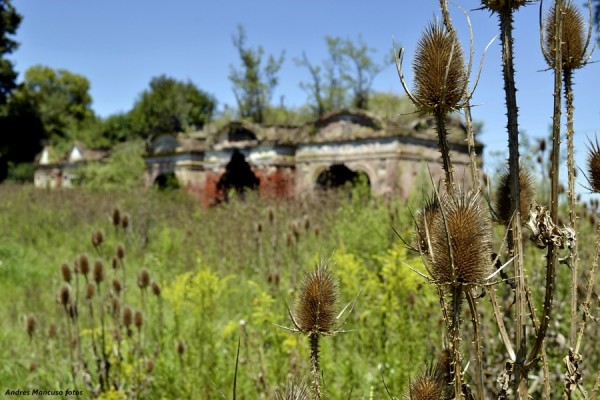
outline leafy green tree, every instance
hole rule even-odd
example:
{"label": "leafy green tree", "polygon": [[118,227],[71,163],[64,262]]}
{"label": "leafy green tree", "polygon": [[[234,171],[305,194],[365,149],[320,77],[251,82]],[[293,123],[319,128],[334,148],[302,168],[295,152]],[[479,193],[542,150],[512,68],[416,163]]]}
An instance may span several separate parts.
{"label": "leafy green tree", "polygon": [[274,90],[278,83],[278,79],[277,75],[284,61],[284,53],[282,52],[277,59],[273,55],[269,55],[263,67],[264,49],[260,46],[255,49],[246,47],[246,33],[242,26],[239,25],[237,35],[233,37],[233,43],[239,54],[242,65],[240,69],[230,66],[231,71],[229,77],[233,85],[233,89],[238,105],[240,116],[243,118],[248,118],[255,122],[260,123],[264,122],[264,112],[270,101]]}
{"label": "leafy green tree", "polygon": [[11,53],[18,47],[18,43],[11,38],[16,32],[22,18],[16,11],[10,0],[0,0],[0,107],[5,104],[9,94],[16,86],[17,73],[14,69],[13,63],[9,60],[5,59],[6,55]]}
{"label": "leafy green tree", "polygon": [[308,93],[314,113],[318,117],[334,109],[351,106],[362,109],[368,109],[372,86],[374,79],[382,70],[385,64],[373,61],[372,54],[375,50],[367,46],[360,36],[356,45],[351,39],[326,36],[326,40],[329,56],[322,66],[312,64],[305,53],[296,63],[308,69],[310,76],[310,82],[303,82],[299,85]]}
{"label": "leafy green tree", "polygon": [[[132,127],[140,136],[145,137],[158,133],[187,131],[200,129],[212,119],[216,106],[216,100],[211,96],[201,90],[191,82],[181,82],[167,76],[163,75],[151,79],[149,90],[142,92],[131,111]],[[123,123],[125,117],[118,117]],[[116,122],[116,117],[111,123]]]}

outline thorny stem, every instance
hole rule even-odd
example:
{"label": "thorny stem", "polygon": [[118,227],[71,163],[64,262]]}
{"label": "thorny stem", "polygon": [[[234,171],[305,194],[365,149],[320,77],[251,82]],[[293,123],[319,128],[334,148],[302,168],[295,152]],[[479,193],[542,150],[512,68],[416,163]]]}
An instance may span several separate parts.
{"label": "thorny stem", "polygon": [[593,389],[592,390],[590,399],[593,400],[597,399],[598,395],[600,391],[600,373],[599,373],[595,384]]}
{"label": "thorny stem", "polygon": [[[554,14],[558,17],[555,22],[555,35],[554,70],[554,100],[552,142],[551,173],[551,193],[550,216],[552,221],[558,221],[558,196],[559,174],[560,136],[561,114],[562,70],[562,47],[560,38],[562,38],[563,10],[563,0],[556,0],[555,7],[561,11]],[[527,364],[531,364],[536,358],[542,346],[548,328],[552,306],[555,284],[555,274],[558,255],[558,249],[551,240],[548,246],[546,276],[546,282],[545,286],[546,290],[541,321],[541,325],[536,337],[534,345],[527,358]]]}
{"label": "thorny stem", "polygon": [[317,333],[313,333],[308,336],[309,340],[310,352],[311,367],[312,383],[313,395],[316,400],[321,400],[320,376],[319,355],[319,341],[320,337]]}
{"label": "thorny stem", "polygon": [[509,167],[512,222],[508,237],[508,245],[513,259],[514,273],[516,280],[516,313],[515,317],[516,345],[516,358],[514,376],[515,393],[518,393],[518,398],[527,399],[527,373],[522,369],[526,355],[526,315],[524,294],[525,290],[522,235],[521,230],[520,199],[519,164],[518,111],[516,97],[516,90],[514,78],[515,74],[513,60],[513,22],[512,9],[510,5],[499,14],[501,35],[504,85],[507,111],[507,124],[509,148]]}
{"label": "thorny stem", "polygon": [[447,137],[447,133],[445,123],[445,114],[440,111],[435,111],[435,118],[438,136],[438,141],[439,147],[442,157],[443,168],[445,172],[446,179],[445,180],[446,190],[449,194],[454,192],[454,177],[453,168],[450,159],[450,153],[448,145]]}
{"label": "thorny stem", "polygon": [[476,398],[480,400],[484,400],[484,383],[483,379],[482,348],[482,340],[481,336],[479,315],[476,308],[476,304],[471,289],[465,292],[471,315],[471,319],[473,326],[473,331],[475,351],[475,364],[474,368],[475,372]]}
{"label": "thorny stem", "polygon": [[462,296],[462,286],[458,284],[451,288],[451,293],[452,309],[450,333],[452,345],[453,363],[452,361],[455,395],[454,400],[463,400],[462,389],[462,367],[460,349],[461,336],[460,333],[460,325],[461,321],[460,319]]}
{"label": "thorny stem", "polygon": [[[567,139],[567,154],[568,188],[569,210],[570,227],[573,229],[573,232],[577,232],[577,220],[575,204],[576,203],[575,194],[575,174],[574,151],[574,102],[572,82],[573,72],[570,68],[564,68],[563,73],[567,119],[567,129],[566,133]],[[570,263],[572,279],[571,282],[571,321],[569,337],[569,345],[572,349],[575,345],[577,330],[577,289],[578,267],[578,260],[577,241],[575,240],[570,251]]]}
{"label": "thorny stem", "polygon": [[487,290],[489,295],[493,310],[500,333],[502,339],[511,360],[514,361],[516,357],[514,350],[512,346],[504,323],[503,316],[501,312],[499,307],[495,289],[491,288]]}

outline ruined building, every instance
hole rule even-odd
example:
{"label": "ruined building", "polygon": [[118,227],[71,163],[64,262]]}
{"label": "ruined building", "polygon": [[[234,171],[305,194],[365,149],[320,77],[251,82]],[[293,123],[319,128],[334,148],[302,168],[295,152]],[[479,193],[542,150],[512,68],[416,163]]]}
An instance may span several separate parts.
{"label": "ruined building", "polygon": [[[241,192],[245,189],[256,189],[265,197],[287,197],[309,194],[317,190],[340,186],[358,179],[363,179],[369,184],[374,194],[388,196],[407,196],[420,176],[425,187],[429,186],[428,169],[436,182],[443,176],[433,118],[413,116],[400,116],[393,120],[383,120],[367,112],[359,110],[340,110],[326,115],[314,122],[300,126],[262,126],[243,121],[232,121],[219,128],[212,127],[196,133],[171,135],[164,134],[149,138],[145,156],[147,185],[167,186],[174,184],[183,187],[208,206],[223,201],[231,190]],[[448,124],[448,138],[457,180],[469,180],[467,169],[469,162],[465,128],[457,119],[451,119]],[[482,145],[477,143],[476,152],[481,155]]]}

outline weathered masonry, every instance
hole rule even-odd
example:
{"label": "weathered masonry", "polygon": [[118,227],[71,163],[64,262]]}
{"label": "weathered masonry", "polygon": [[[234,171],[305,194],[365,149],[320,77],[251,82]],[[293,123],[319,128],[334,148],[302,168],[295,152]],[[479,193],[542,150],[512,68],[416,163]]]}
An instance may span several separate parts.
{"label": "weathered masonry", "polygon": [[[367,181],[375,195],[406,197],[416,183],[429,187],[428,169],[436,182],[443,176],[433,119],[427,117],[401,116],[394,120],[383,120],[367,112],[358,110],[340,110],[326,115],[313,123],[297,126],[262,126],[243,121],[233,121],[219,128],[209,127],[202,131],[188,134],[162,134],[149,139],[146,151],[146,184],[151,185],[166,186],[174,184],[183,187],[208,206],[223,201],[231,190],[257,189],[265,197],[287,197],[308,194],[320,189],[340,186],[359,178]],[[452,118],[448,124],[448,138],[457,179],[466,181],[470,178],[467,170],[469,161],[465,127],[458,121]],[[475,151],[481,156],[482,145],[477,143]],[[420,176],[424,182],[415,182]]]}

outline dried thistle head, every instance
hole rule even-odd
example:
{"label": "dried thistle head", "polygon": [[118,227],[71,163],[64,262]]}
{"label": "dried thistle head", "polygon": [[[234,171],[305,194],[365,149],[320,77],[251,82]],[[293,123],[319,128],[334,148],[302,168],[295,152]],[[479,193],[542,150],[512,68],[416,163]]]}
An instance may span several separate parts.
{"label": "dried thistle head", "polygon": [[515,10],[529,3],[533,3],[535,0],[481,0],[483,7],[493,12],[501,13],[506,12],[510,10]]}
{"label": "dried thistle head", "polygon": [[315,333],[320,334],[329,334],[333,333],[336,327],[336,320],[338,311],[338,303],[339,293],[338,282],[330,270],[328,262],[322,261],[316,265],[314,269],[306,273],[298,291],[298,297],[295,309],[294,317],[300,331],[307,334]]}
{"label": "dried thistle head", "polygon": [[[496,192],[496,198],[495,211],[498,218],[504,225],[508,224],[512,216],[511,212],[510,177],[509,171],[505,171],[500,177],[498,186]],[[521,220],[526,219],[529,214],[530,207],[535,198],[535,191],[533,182],[531,176],[527,170],[522,167],[519,170],[520,198],[520,210]]]}
{"label": "dried thistle head", "polygon": [[153,281],[151,285],[152,291],[152,292],[156,297],[160,297],[161,293],[161,288],[159,284],[155,281]]}
{"label": "dried thistle head", "polygon": [[34,315],[32,314],[31,314],[27,316],[26,323],[26,330],[29,337],[32,338],[35,332],[36,328],[36,320]]}
{"label": "dried thistle head", "polygon": [[86,288],[86,298],[87,300],[91,300],[93,298],[95,291],[95,285],[89,282]]}
{"label": "dried thistle head", "polygon": [[134,324],[138,330],[143,326],[144,320],[143,315],[141,311],[137,310],[134,315]]}
{"label": "dried thistle head", "polygon": [[129,227],[130,221],[129,216],[128,214],[124,214],[121,219],[121,225],[124,230],[127,230]]}
{"label": "dried thistle head", "polygon": [[98,286],[104,279],[103,262],[100,260],[96,260],[95,264],[94,265],[94,270],[93,272],[94,280]]}
{"label": "dried thistle head", "polygon": [[176,350],[180,357],[181,356],[186,352],[186,345],[184,341],[180,339],[177,344],[176,346]]}
{"label": "dried thistle head", "polygon": [[436,195],[426,197],[424,202],[416,217],[416,235],[420,250],[423,254],[427,254],[429,251],[428,237],[430,238],[432,230],[432,224],[436,215],[439,211],[439,202]]}
{"label": "dried thistle head", "polygon": [[84,275],[87,279],[87,276],[89,272],[89,260],[87,255],[82,253],[79,257],[78,263],[79,267],[79,270],[83,276]]}
{"label": "dried thistle head", "polygon": [[121,285],[119,280],[115,278],[114,280],[113,278],[112,286],[114,291],[117,296],[119,295],[122,289]]}
{"label": "dried thistle head", "polygon": [[117,256],[115,255],[114,254],[111,261],[112,269],[115,270],[119,268],[119,260]]}
{"label": "dried thistle head", "polygon": [[143,268],[139,273],[137,283],[140,288],[145,290],[150,284],[150,275],[147,269]]}
{"label": "dried thistle head", "polygon": [[591,186],[592,191],[600,194],[600,146],[597,141],[589,144],[588,151],[588,156],[587,158],[589,182]]}
{"label": "dried thistle head", "polygon": [[65,282],[70,283],[72,276],[71,270],[68,264],[64,263],[61,266],[61,271],[63,279]]}
{"label": "dried thistle head", "polygon": [[415,380],[411,381],[405,399],[410,400],[441,400],[445,399],[448,391],[448,384],[444,380],[442,374],[438,371],[437,367],[428,367],[422,369],[418,374]]}
{"label": "dried thistle head", "polygon": [[103,243],[104,239],[104,235],[103,235],[102,231],[98,230],[92,234],[92,236],[91,240],[94,247],[98,247],[99,246]]}
{"label": "dried thistle head", "polygon": [[[562,30],[562,44],[561,48],[563,67],[571,70],[583,67],[587,62],[587,49],[588,35],[584,19],[579,9],[571,0],[567,0],[564,4],[563,14],[564,16]],[[548,64],[552,67],[554,66],[555,47],[556,8],[554,4],[547,13],[545,28],[546,33],[544,46]]]}
{"label": "dried thistle head", "polygon": [[112,315],[116,317],[114,318],[117,318],[120,312],[120,308],[121,304],[119,299],[117,298],[113,298],[112,301],[111,305],[112,307]]}
{"label": "dried thistle head", "polygon": [[450,283],[479,284],[484,283],[491,271],[492,226],[488,210],[483,206],[477,192],[457,192],[453,194],[447,194],[440,201],[440,211],[436,214],[432,223],[432,231],[430,235],[431,253],[428,257],[432,276],[437,283]]}
{"label": "dried thistle head", "polygon": [[116,249],[116,256],[120,259],[118,260],[123,260],[125,256],[125,250],[123,245],[121,244],[119,244]]}
{"label": "dried thistle head", "polygon": [[70,300],[70,288],[67,284],[63,285],[59,291],[59,293],[58,298],[60,303],[65,307],[69,304]]}
{"label": "dried thistle head", "polygon": [[422,112],[438,112],[444,114],[459,108],[465,97],[467,81],[467,77],[462,48],[455,34],[447,31],[440,22],[432,22],[422,35],[417,44],[417,48],[413,65],[413,71],[415,79],[415,97],[419,104],[415,104]]}
{"label": "dried thistle head", "polygon": [[276,391],[275,396],[275,400],[310,400],[310,393],[307,386],[304,382],[297,383],[293,380],[290,380],[286,385],[284,391]]}
{"label": "dried thistle head", "polygon": [[119,209],[118,208],[114,208],[112,215],[112,221],[114,226],[116,227],[120,226],[121,220],[121,214]]}
{"label": "dried thistle head", "polygon": [[130,327],[133,321],[133,313],[132,309],[129,306],[125,306],[123,310],[123,325],[128,328]]}

